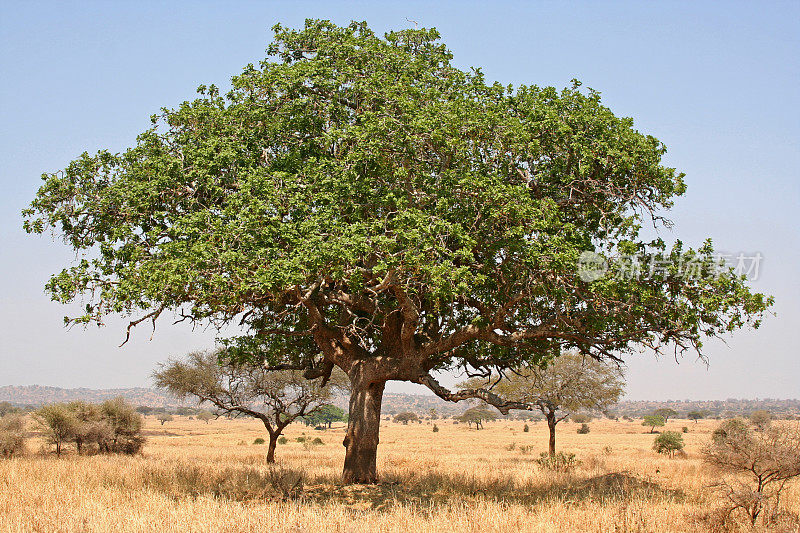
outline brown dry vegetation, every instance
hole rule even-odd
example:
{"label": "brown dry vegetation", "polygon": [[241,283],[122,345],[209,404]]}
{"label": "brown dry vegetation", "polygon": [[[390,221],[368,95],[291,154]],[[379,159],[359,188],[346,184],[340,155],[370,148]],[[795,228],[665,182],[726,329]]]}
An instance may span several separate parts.
{"label": "brown dry vegetation", "polygon": [[[147,442],[142,456],[53,456],[34,453],[0,462],[0,531],[188,531],[376,532],[391,531],[569,532],[574,531],[749,531],[745,516],[725,520],[717,512],[716,496],[706,488],[717,479],[715,472],[702,464],[699,453],[717,422],[670,420],[665,429],[676,430],[689,425],[690,432],[684,435],[688,457],[674,460],[656,455],[651,449],[653,436],[637,422],[594,421],[590,435],[576,435],[576,424],[563,424],[559,430],[559,450],[576,454],[582,465],[570,474],[552,473],[534,463],[540,452],[547,450],[547,429],[544,422],[530,423],[531,432],[523,432],[523,421],[490,421],[480,432],[449,420],[435,421],[441,431],[433,433],[431,423],[404,425],[383,421],[379,454],[380,485],[343,487],[338,484],[344,453],[344,425],[320,432],[295,423],[284,432],[290,441],[278,447],[277,467],[270,468],[265,459],[266,446],[251,444],[266,433],[256,420],[217,420],[210,423],[178,417],[162,427],[153,417],[146,420]],[[795,530],[800,509],[800,482],[788,488],[781,502],[786,515],[770,527],[777,531]],[[303,434],[321,438],[325,444],[314,446],[294,441]],[[34,439],[27,444],[33,452],[42,445]]]}

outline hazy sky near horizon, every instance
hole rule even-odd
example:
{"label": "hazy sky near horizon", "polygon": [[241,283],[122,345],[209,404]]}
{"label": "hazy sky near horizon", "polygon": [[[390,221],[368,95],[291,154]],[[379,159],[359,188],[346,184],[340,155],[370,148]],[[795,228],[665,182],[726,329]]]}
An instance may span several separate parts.
{"label": "hazy sky near horizon", "polygon": [[[690,355],[679,362],[645,352],[628,360],[628,397],[632,399],[722,399],[730,397],[800,398],[800,364],[797,337],[800,320],[800,232],[797,221],[800,193],[800,2],[673,2],[545,2],[408,2],[388,4],[329,2],[84,2],[4,2],[0,8],[0,186],[0,385],[41,385],[102,388],[150,385],[149,376],[158,361],[212,345],[215,333],[162,322],[153,336],[147,327],[138,327],[128,345],[117,347],[124,338],[124,320],[110,320],[107,327],[65,330],[61,319],[70,310],[50,301],[43,291],[44,282],[73,258],[68,249],[48,236],[28,236],[22,231],[20,213],[39,188],[41,173],[56,171],[84,151],[123,150],[146,128],[152,113],[194,97],[197,85],[215,83],[222,87],[248,63],[263,59],[274,23],[300,28],[305,18],[326,18],[341,24],[364,19],[378,32],[412,26],[437,27],[460,67],[481,67],[489,80],[563,87],[574,77],[602,93],[604,103],[619,115],[634,117],[637,128],[664,141],[669,150],[665,162],[687,174],[688,191],[670,214],[676,225],[672,235],[694,246],[711,236],[719,250],[763,254],[756,290],[776,295],[775,313],[758,331],[737,333],[724,342],[707,343],[708,368]],[[406,384],[391,384],[389,391],[420,392],[427,390]]]}

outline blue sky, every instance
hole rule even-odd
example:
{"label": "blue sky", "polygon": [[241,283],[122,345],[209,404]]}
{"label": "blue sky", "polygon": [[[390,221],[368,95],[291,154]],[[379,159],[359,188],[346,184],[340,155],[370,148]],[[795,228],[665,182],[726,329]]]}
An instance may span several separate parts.
{"label": "blue sky", "polygon": [[[43,292],[44,281],[72,258],[68,250],[51,238],[25,236],[19,213],[36,193],[41,172],[58,170],[84,150],[124,150],[147,125],[151,113],[193,97],[199,83],[223,85],[246,64],[262,59],[275,22],[299,28],[306,17],[330,19],[338,23],[365,19],[376,32],[413,26],[437,27],[460,67],[480,66],[490,80],[564,87],[574,77],[603,94],[604,103],[618,114],[633,117],[639,130],[656,136],[668,145],[667,163],[687,173],[688,191],[670,215],[676,224],[673,235],[693,245],[710,235],[720,251],[761,253],[764,258],[756,289],[776,295],[776,314],[757,332],[744,332],[707,345],[708,368],[689,355],[680,362],[643,353],[629,360],[629,398],[661,399],[800,396],[800,363],[796,329],[800,323],[800,290],[796,278],[800,264],[800,232],[797,221],[800,196],[800,2],[615,2],[526,3],[414,2],[391,3],[321,2],[143,2],[4,2],[0,8],[0,182],[0,384],[39,384],[70,387],[113,387],[147,385],[156,362],[212,343],[215,333],[162,323],[153,337],[142,327],[122,349],[123,321],[113,319],[106,328],[64,330],[61,319],[69,310],[50,301]],[[390,391],[417,391],[411,385],[395,384]]]}

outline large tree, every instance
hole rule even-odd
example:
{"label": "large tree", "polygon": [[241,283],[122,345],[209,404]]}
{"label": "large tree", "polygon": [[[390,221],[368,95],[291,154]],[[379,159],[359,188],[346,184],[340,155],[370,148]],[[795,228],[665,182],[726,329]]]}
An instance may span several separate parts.
{"label": "large tree", "polygon": [[546,419],[549,431],[549,454],[554,455],[556,451],[556,425],[572,414],[583,410],[604,411],[618,402],[624,391],[624,382],[622,369],[614,363],[608,364],[578,353],[572,352],[563,354],[544,364],[518,369],[503,376],[493,376],[489,378],[473,378],[459,386],[465,390],[485,389],[503,398],[532,406],[542,412]]}
{"label": "large tree", "polygon": [[[600,358],[620,358],[642,348],[700,349],[703,336],[716,336],[758,321],[769,299],[750,292],[744,280],[727,271],[716,275],[710,242],[695,250],[640,236],[641,224],[667,225],[664,212],[685,189],[683,175],[661,164],[665,146],[601,104],[598,92],[581,90],[578,83],[564,90],[488,83],[480,70],[460,71],[435,30],[405,30],[377,36],[363,22],[341,27],[310,19],[300,31],[277,26],[267,59],[232,78],[230,91],[223,95],[216,86],[200,86],[198,98],[161,111],[133,147],[121,153],[85,153],[62,170],[48,175],[25,215],[28,232],[55,230],[78,255],[74,265],[53,276],[47,286],[55,301],[86,300],[85,311],[69,323],[101,323],[108,314],[131,314],[130,328],[172,312],[187,320],[221,326],[241,323],[242,335],[230,342],[244,357],[262,359],[277,368],[302,369],[309,378],[328,376],[334,367],[342,368],[352,383],[343,479],[347,482],[375,482],[381,400],[387,380],[421,383],[449,401],[478,397],[505,411],[532,406],[503,400],[485,389],[450,392],[436,381],[435,372],[459,368],[484,374],[539,362],[569,347]],[[623,275],[619,261],[610,261],[604,278],[578,269],[582,256],[598,263],[613,255],[635,256],[638,264],[659,265],[646,275]],[[683,275],[687,263],[697,275]]]}
{"label": "large tree", "polygon": [[275,463],[275,452],[278,440],[285,428],[294,421],[313,414],[325,408],[334,394],[346,390],[346,379],[339,373],[326,383],[316,380],[308,380],[297,370],[269,370],[261,364],[232,360],[225,349],[214,352],[192,352],[183,360],[170,361],[153,374],[156,385],[179,397],[194,397],[199,403],[214,406],[221,414],[254,417],[262,422],[269,436],[267,463]]}

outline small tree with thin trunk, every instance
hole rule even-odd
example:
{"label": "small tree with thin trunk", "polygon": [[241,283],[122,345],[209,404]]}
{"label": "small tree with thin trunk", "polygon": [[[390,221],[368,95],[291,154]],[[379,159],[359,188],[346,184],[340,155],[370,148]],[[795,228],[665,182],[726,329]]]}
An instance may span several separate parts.
{"label": "small tree with thin trunk", "polygon": [[659,408],[654,411],[653,414],[660,416],[664,419],[665,423],[671,418],[678,416],[678,412],[673,409],[669,408]]}
{"label": "small tree with thin trunk", "polygon": [[308,425],[315,426],[315,427],[319,426],[331,428],[333,422],[343,421],[347,419],[347,413],[342,409],[336,406],[328,404],[324,404],[309,414],[303,417],[303,421]]}
{"label": "small tree with thin trunk", "polygon": [[478,431],[483,428],[483,422],[495,420],[497,416],[494,412],[484,407],[474,407],[466,410],[463,414],[458,417],[458,421],[467,423],[470,428],[473,423]]}
{"label": "small tree with thin trunk", "polygon": [[42,430],[48,443],[54,445],[56,454],[60,456],[62,452],[62,448],[64,444],[73,438],[78,422],[71,410],[65,404],[50,404],[40,407],[32,416]]}
{"label": "small tree with thin trunk", "polygon": [[643,417],[642,425],[647,427],[651,427],[650,433],[655,433],[655,427],[663,427],[665,424],[665,419],[660,415],[652,414],[654,415],[647,415]]}
{"label": "small tree with thin trunk", "polygon": [[345,388],[344,378],[336,373],[325,386],[320,380],[308,380],[298,370],[272,371],[260,365],[236,361],[230,358],[224,349],[213,352],[191,352],[184,361],[173,361],[163,365],[154,375],[156,385],[181,398],[189,396],[196,397],[201,404],[210,404],[223,413],[235,416],[249,416],[261,420],[269,435],[267,462],[273,464],[278,439],[287,425],[299,418],[312,414],[328,402],[334,392]]}
{"label": "small tree with thin trunk", "polygon": [[543,368],[536,367],[523,369],[502,379],[496,380],[475,378],[463,383],[461,387],[471,389],[486,387],[503,397],[535,406],[543,413],[547,421],[549,430],[549,453],[554,456],[556,448],[556,425],[574,412],[582,410],[604,410],[618,402],[624,390],[623,372],[617,365],[600,362],[590,357],[586,357],[573,352],[563,354],[551,361]]}
{"label": "small tree with thin trunk", "polygon": [[687,414],[687,418],[694,421],[696,423],[698,422],[697,421],[706,417],[708,413],[704,411],[694,410],[693,411],[689,411]]}
{"label": "small tree with thin trunk", "polygon": [[171,414],[167,413],[159,413],[156,417],[156,418],[160,423],[163,426],[166,422],[170,422],[174,420],[173,416]]}

